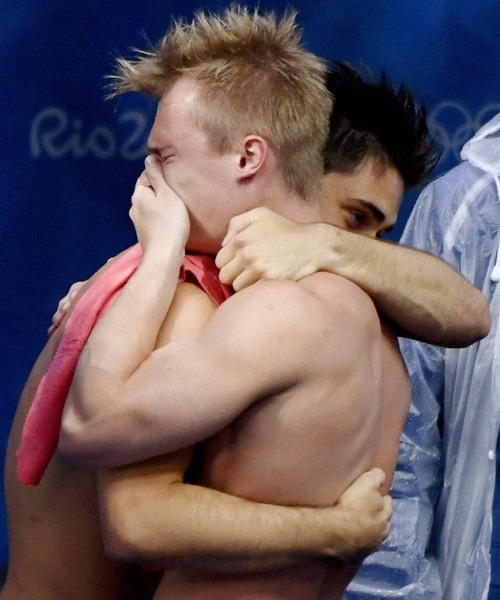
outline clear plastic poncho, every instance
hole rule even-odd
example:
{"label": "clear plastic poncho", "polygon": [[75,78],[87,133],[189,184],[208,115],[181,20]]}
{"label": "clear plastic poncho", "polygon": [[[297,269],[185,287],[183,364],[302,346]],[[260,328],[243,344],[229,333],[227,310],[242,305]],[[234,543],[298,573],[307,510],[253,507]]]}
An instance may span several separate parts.
{"label": "clear plastic poncho", "polygon": [[[465,349],[445,349],[405,339],[401,339],[401,347],[412,379],[413,399],[407,424],[402,436],[396,475],[391,492],[396,501],[391,533],[379,552],[369,557],[345,594],[345,600],[404,598],[408,600],[487,600],[490,575],[491,510],[495,481],[495,455],[500,413],[500,333],[499,328],[500,294],[496,281],[500,266],[494,270],[498,255],[500,216],[500,114],[482,128],[463,148],[461,164],[425,188],[418,200],[406,227],[401,242],[439,255],[481,290],[489,300],[492,317],[491,331],[485,339]],[[441,406],[443,411],[440,424],[438,418]]]}

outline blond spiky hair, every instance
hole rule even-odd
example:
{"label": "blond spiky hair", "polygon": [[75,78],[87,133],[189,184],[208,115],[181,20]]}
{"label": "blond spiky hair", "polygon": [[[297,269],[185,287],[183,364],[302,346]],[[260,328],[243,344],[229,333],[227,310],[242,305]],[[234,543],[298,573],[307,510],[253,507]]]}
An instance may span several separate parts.
{"label": "blond spiky hair", "polygon": [[288,11],[279,21],[274,13],[251,12],[245,7],[232,5],[221,15],[196,13],[192,23],[177,20],[158,44],[148,51],[138,51],[135,60],[119,59],[113,85],[113,95],[131,91],[139,91],[155,97],[163,96],[181,76],[188,75],[200,83],[200,101],[194,117],[198,125],[204,129],[213,148],[220,153],[226,152],[247,135],[256,134],[265,138],[276,154],[286,185],[304,198],[318,195],[321,186],[322,168],[322,152],[327,134],[332,101],[324,83],[326,69],[323,61],[301,47],[301,34],[296,23],[296,12]]}

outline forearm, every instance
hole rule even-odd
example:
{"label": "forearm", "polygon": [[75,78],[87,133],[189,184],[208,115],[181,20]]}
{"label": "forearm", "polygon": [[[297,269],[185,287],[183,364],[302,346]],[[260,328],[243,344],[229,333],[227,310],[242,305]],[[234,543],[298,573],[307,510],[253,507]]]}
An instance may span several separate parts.
{"label": "forearm", "polygon": [[82,353],[76,370],[72,388],[72,401],[76,404],[83,415],[88,413],[93,414],[101,408],[103,395],[108,397],[115,394],[123,383],[127,381],[140,364],[149,357],[154,349],[157,336],[172,300],[177,284],[181,255],[178,248],[173,248],[169,255],[155,256],[145,256],[137,270],[123,289],[118,298],[95,326]]}
{"label": "forearm", "polygon": [[378,240],[323,225],[322,238],[325,244],[320,260],[320,269],[334,272],[351,280],[367,292],[381,311],[401,329],[402,333],[429,343],[453,347],[466,346],[485,336],[489,330],[490,322],[487,302],[482,293],[445,262],[430,254],[397,244]]}
{"label": "forearm", "polygon": [[142,259],[136,271],[124,287],[118,298],[96,324],[80,357],[68,397],[66,410],[63,416],[63,425],[68,426],[71,417],[85,419],[96,414],[103,406],[117,401],[120,390],[136,370],[151,354],[156,344],[157,337],[173,298],[177,285],[179,270],[182,264],[185,246],[189,233],[189,216],[181,199],[166,183],[159,162],[149,155],[145,161],[145,169],[136,182],[129,214],[135,226],[138,241],[142,250]]}
{"label": "forearm", "polygon": [[[171,303],[177,285],[180,262],[184,252],[181,244],[172,244],[160,252],[146,252],[136,271],[129,280],[116,300],[96,324],[79,358],[64,408],[59,439],[59,449],[68,456],[77,457],[88,442],[101,454],[106,454],[113,432],[124,431],[123,442],[128,444],[126,433],[132,423],[137,419],[135,401],[122,392],[129,379],[137,369],[153,352],[159,330]],[[92,444],[92,430],[95,438],[98,444]],[[91,434],[87,436],[87,428],[92,425]]]}
{"label": "forearm", "polygon": [[[174,481],[160,458],[150,462],[101,473],[99,477],[100,500],[104,542],[108,553],[116,559],[138,562],[199,567],[223,571],[275,568],[299,562],[306,557],[318,556],[343,557],[374,539],[373,524],[375,520],[364,506],[362,512],[351,507],[317,508],[281,506],[250,501],[209,488],[183,483],[181,472]],[[354,528],[351,521],[361,513],[368,517],[362,527]],[[370,533],[360,542],[359,529]],[[184,455],[181,451],[173,457]],[[378,537],[381,529],[377,524]]]}
{"label": "forearm", "polygon": [[217,257],[221,280],[239,290],[261,279],[289,279],[297,281],[321,269],[340,275],[357,284],[371,296],[380,311],[384,313],[403,334],[432,343],[451,346],[465,346],[485,336],[489,329],[490,321],[487,303],[481,292],[439,258],[417,250],[341,229],[325,223],[295,224],[265,209],[255,209],[233,219],[229,229],[227,245],[220,251]]}
{"label": "forearm", "polygon": [[169,486],[158,500],[158,506],[152,506],[155,496],[143,488],[144,502],[134,502],[133,494],[113,494],[114,498],[103,509],[104,537],[108,553],[116,559],[197,568],[220,571],[261,570],[295,564],[308,557],[343,556],[352,550],[352,541],[349,537],[349,521],[342,509],[319,509],[280,506],[252,502],[207,488],[180,483]]}

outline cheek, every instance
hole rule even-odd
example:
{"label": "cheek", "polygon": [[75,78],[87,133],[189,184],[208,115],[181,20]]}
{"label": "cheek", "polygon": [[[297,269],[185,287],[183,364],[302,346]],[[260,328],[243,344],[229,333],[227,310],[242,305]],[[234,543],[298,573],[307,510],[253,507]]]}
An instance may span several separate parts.
{"label": "cheek", "polygon": [[194,179],[192,170],[183,168],[182,165],[173,162],[163,166],[163,176],[167,185],[185,201],[189,201],[194,195],[198,181]]}

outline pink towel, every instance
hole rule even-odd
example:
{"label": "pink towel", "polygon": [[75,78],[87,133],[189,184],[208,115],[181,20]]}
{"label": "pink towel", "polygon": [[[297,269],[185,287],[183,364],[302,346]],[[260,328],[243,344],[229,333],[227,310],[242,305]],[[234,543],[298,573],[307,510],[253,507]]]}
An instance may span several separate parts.
{"label": "pink towel", "polygon": [[[122,288],[135,271],[140,262],[142,255],[141,247],[137,243],[113,263],[89,288],[81,297],[67,321],[61,342],[49,369],[40,382],[25,422],[19,448],[17,452],[17,478],[22,483],[30,485],[38,484],[57,446],[63,409],[79,356],[95,324],[117,297]],[[193,278],[209,296],[219,305],[232,294],[231,288],[222,284],[218,277],[218,270],[212,258],[200,255],[186,255],[179,277],[180,282]]]}

